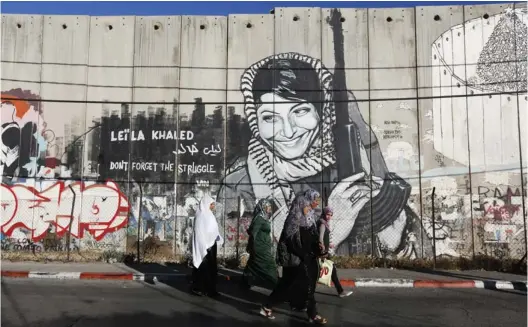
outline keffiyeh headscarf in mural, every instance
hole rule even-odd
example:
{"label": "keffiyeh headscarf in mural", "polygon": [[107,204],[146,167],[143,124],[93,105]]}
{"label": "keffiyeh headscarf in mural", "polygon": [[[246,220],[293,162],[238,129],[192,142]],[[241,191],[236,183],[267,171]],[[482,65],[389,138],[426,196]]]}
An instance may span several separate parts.
{"label": "keffiyeh headscarf in mural", "polygon": [[[315,211],[311,210],[309,214],[304,217],[304,218],[301,222],[301,226],[304,227],[309,227],[314,226],[316,221],[315,218]],[[310,204],[319,198],[320,198],[320,193],[313,189],[308,189],[308,190],[304,192],[303,196],[308,200]]]}
{"label": "keffiyeh headscarf in mural", "polygon": [[[332,129],[335,122],[335,116],[332,92],[332,75],[323,65],[320,60],[295,53],[282,53],[265,58],[247,69],[241,78],[241,90],[243,94],[245,103],[245,112],[252,135],[249,145],[248,169],[252,184],[268,185],[274,197],[278,202],[280,206],[289,205],[292,201],[295,195],[290,183],[317,174],[327,167],[333,165],[336,161]],[[312,68],[318,79],[320,90],[314,90],[314,94],[321,94],[320,100],[313,101],[318,108],[318,113],[320,121],[319,126],[320,130],[316,133],[313,141],[305,153],[299,158],[287,160],[274,153],[270,146],[261,137],[259,132],[256,102],[260,101],[253,94],[258,91],[253,89],[253,84],[258,74],[268,71],[277,70],[273,64],[279,60],[292,62]],[[256,198],[263,198],[270,194],[269,190],[263,187],[258,187],[255,191]],[[279,71],[275,73],[285,76],[290,73]],[[302,77],[297,77],[297,79],[302,81]],[[311,94],[308,90],[304,94]]]}
{"label": "keffiyeh headscarf in mural", "polygon": [[254,217],[260,216],[268,220],[271,218],[272,213],[270,212],[266,212],[265,208],[269,206],[271,206],[271,202],[266,198],[262,199],[260,199],[254,209],[253,216]]}
{"label": "keffiyeh headscarf in mural", "polygon": [[303,209],[310,205],[310,201],[303,195],[297,195],[294,199],[291,206],[290,205],[290,210],[286,219],[283,230],[285,234],[286,238],[290,238],[298,234],[298,233],[303,221],[306,219],[306,216],[310,216],[312,213],[310,212],[306,215],[304,214]]}

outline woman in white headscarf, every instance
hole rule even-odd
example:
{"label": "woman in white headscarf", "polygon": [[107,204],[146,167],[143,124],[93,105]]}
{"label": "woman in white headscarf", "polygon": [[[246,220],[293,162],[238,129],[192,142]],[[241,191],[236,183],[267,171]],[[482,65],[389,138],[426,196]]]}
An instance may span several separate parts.
{"label": "woman in white headscarf", "polygon": [[217,267],[217,245],[223,245],[223,239],[220,234],[217,221],[213,211],[215,208],[215,201],[206,193],[201,200],[194,219],[194,225],[192,245],[193,267],[193,283],[191,291],[195,294],[200,296],[205,295],[213,297],[220,295],[216,289]]}

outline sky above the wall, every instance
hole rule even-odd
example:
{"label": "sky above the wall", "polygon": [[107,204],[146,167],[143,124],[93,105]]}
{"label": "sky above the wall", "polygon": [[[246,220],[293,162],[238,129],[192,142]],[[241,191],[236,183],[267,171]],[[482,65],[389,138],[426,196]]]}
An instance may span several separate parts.
{"label": "sky above the wall", "polygon": [[217,15],[240,14],[265,14],[275,7],[311,7],[334,8],[378,8],[426,6],[468,5],[502,3],[502,1],[383,1],[376,2],[372,1],[246,1],[242,2],[230,1],[204,1],[200,2],[196,1],[169,2],[153,1],[122,2],[116,1],[27,1],[1,1],[1,12],[5,14],[30,14],[53,15],[91,15],[104,16],[141,15],[145,16],[154,15]]}

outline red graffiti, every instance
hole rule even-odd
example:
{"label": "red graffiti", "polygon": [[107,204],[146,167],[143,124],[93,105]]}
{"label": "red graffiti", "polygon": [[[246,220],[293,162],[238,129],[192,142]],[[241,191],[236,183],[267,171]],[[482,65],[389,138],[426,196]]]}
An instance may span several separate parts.
{"label": "red graffiti", "polygon": [[240,225],[237,229],[236,223],[237,225],[237,221],[235,220],[228,222],[228,225],[226,229],[226,236],[227,240],[231,242],[233,241],[237,241],[237,233],[238,235],[238,240],[241,242],[247,241],[249,238],[247,231],[247,228],[248,230],[251,219],[245,218],[243,218],[239,221]]}
{"label": "red graffiti", "polygon": [[96,215],[98,214],[100,210],[98,206],[94,203],[92,206],[92,212],[95,216]]}
{"label": "red graffiti", "polygon": [[504,206],[492,206],[488,207],[485,211],[486,215],[490,215],[496,220],[507,220],[512,218],[513,214],[514,214],[520,210],[520,206],[506,205]]}
{"label": "red graffiti", "polygon": [[[518,202],[521,197],[521,193],[518,188],[514,191],[509,186],[504,195],[501,192],[497,187],[493,193],[493,197],[489,197],[483,200],[482,208],[486,217],[499,221],[507,220],[511,219],[522,210],[522,204]],[[479,195],[488,195],[489,190],[479,186]],[[517,202],[513,200],[517,198]]]}
{"label": "red graffiti", "polygon": [[318,277],[322,278],[324,276],[329,274],[329,268],[325,266],[326,267],[322,267],[320,270],[320,276]]}
{"label": "red graffiti", "polygon": [[83,238],[85,229],[97,240],[102,240],[106,234],[114,232],[126,226],[128,221],[128,215],[130,208],[127,197],[120,191],[116,183],[108,181],[104,184],[94,184],[86,186],[84,182],[74,182],[68,187],[61,181],[54,184],[40,192],[32,187],[24,185],[9,185],[1,184],[1,231],[9,237],[18,228],[25,228],[32,231],[31,240],[40,241],[46,234],[51,224],[56,227],[56,234],[60,237],[70,230],[72,237]]}

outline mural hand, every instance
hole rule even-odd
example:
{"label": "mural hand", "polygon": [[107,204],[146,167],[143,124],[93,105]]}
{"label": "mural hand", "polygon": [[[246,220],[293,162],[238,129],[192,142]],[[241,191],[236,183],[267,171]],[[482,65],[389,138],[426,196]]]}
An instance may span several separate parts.
{"label": "mural hand", "polygon": [[362,172],[349,177],[342,180],[336,184],[336,185],[332,191],[330,196],[329,199],[336,196],[336,194],[340,194],[344,192],[351,184],[357,181],[362,178],[364,178],[365,174],[366,173]]}
{"label": "mural hand", "polygon": [[329,205],[334,211],[334,216],[330,222],[331,236],[331,241],[336,247],[348,237],[354,225],[359,212],[370,199],[372,191],[372,196],[376,196],[379,192],[379,190],[371,190],[370,182],[359,182],[365,175],[365,173],[360,173],[342,180],[333,190],[328,200]]}
{"label": "mural hand", "polygon": [[384,179],[380,177],[375,176],[371,176],[372,184],[373,191],[377,189],[381,189],[384,183]]}

